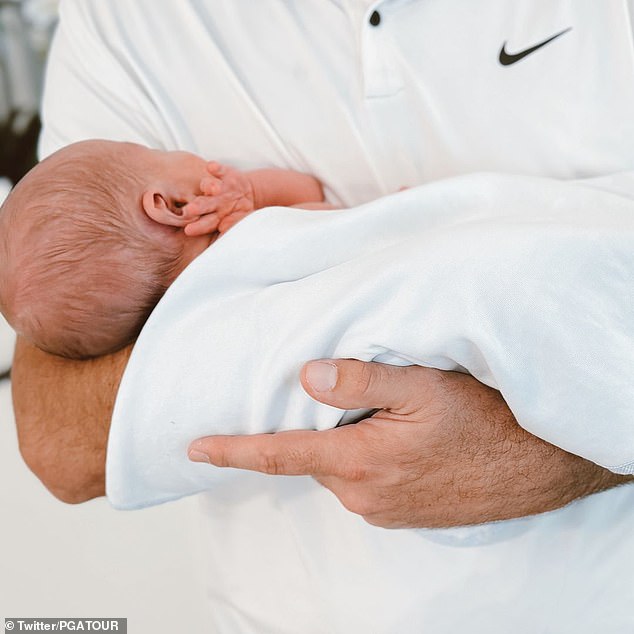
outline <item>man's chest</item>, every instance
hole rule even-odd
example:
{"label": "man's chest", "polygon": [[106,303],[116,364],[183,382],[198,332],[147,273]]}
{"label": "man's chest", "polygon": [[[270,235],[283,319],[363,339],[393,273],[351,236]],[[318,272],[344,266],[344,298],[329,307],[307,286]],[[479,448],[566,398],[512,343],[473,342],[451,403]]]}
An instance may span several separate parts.
{"label": "man's chest", "polygon": [[[241,0],[234,2],[208,2],[197,17],[197,29],[183,53],[166,46],[165,74],[147,78],[166,103],[163,110],[180,114],[164,120],[166,138],[176,138],[181,146],[245,168],[270,164],[316,173],[342,203],[351,204],[406,186],[461,173],[489,170],[574,178],[634,168],[634,63],[631,17],[627,0],[572,0],[552,2],[493,0],[391,0],[365,8],[370,3],[306,1],[248,3]],[[188,86],[186,95],[168,90],[170,55],[188,55],[191,78],[180,79]]]}

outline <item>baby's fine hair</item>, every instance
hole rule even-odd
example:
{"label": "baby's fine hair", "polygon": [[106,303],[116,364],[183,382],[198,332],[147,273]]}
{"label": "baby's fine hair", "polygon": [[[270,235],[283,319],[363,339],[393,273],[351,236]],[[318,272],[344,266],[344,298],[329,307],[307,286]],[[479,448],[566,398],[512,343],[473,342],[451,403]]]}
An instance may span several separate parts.
{"label": "baby's fine hair", "polygon": [[0,308],[14,328],[42,350],[70,358],[81,359],[115,352],[135,339],[153,308],[175,277],[182,253],[182,240],[175,228],[156,224],[142,213],[126,213],[124,209],[140,205],[144,182],[133,166],[122,161],[115,142],[90,142],[70,153],[61,150],[32,170],[14,189],[0,211]]}

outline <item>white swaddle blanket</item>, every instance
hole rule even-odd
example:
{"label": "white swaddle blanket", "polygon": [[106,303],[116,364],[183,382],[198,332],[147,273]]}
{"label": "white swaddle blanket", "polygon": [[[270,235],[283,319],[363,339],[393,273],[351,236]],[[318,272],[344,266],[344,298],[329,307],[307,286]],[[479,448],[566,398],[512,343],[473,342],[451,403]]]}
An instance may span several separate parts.
{"label": "white swaddle blanket", "polygon": [[[321,213],[272,207],[255,213],[227,233],[182,273],[151,315],[137,343],[122,382],[114,412],[108,450],[107,489],[112,504],[123,509],[158,503],[218,486],[242,472],[189,463],[185,452],[190,441],[204,435],[250,433],[299,428],[325,429],[337,425],[344,412],[312,401],[303,391],[298,380],[301,364],[313,358],[345,357],[464,371],[500,390],[522,427],[546,440],[622,473],[634,471],[634,218],[632,201],[614,192],[609,214],[602,209],[606,194],[586,185],[541,179],[539,188],[527,178],[473,175],[411,189],[353,209]],[[497,208],[497,199],[517,201],[513,208]]]}

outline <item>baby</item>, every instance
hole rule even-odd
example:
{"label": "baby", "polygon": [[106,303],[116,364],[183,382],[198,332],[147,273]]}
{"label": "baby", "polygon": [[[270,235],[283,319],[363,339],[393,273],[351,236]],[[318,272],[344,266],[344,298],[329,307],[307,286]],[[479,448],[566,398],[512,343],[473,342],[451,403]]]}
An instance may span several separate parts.
{"label": "baby", "polygon": [[[0,310],[16,331],[46,352],[79,359],[111,353],[133,341],[164,292],[185,267],[237,221],[260,207],[323,203],[323,188],[314,177],[293,171],[270,169],[243,172],[181,151],[161,151],[130,143],[93,140],[69,145],[38,164],[14,188],[0,210]],[[312,208],[325,208],[329,205],[312,204]]]}

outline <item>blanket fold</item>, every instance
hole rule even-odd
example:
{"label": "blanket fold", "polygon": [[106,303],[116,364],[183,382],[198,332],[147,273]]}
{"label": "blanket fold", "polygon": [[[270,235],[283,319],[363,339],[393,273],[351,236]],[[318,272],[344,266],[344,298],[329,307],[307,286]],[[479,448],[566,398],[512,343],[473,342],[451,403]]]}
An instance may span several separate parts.
{"label": "blanket fold", "polygon": [[215,434],[255,433],[297,428],[326,429],[338,424],[344,412],[310,400],[297,380],[302,363],[313,358],[346,357],[467,372],[501,392],[522,427],[552,443],[622,473],[634,472],[634,318],[634,206],[631,199],[595,185],[489,174],[475,174],[414,188],[352,209],[324,212],[277,208],[258,211],[234,227],[188,267],[167,292],[148,321],[136,345],[119,390],[108,447],[107,490],[112,504],[125,509],[163,502],[254,475],[188,462],[186,448],[194,438]]}

